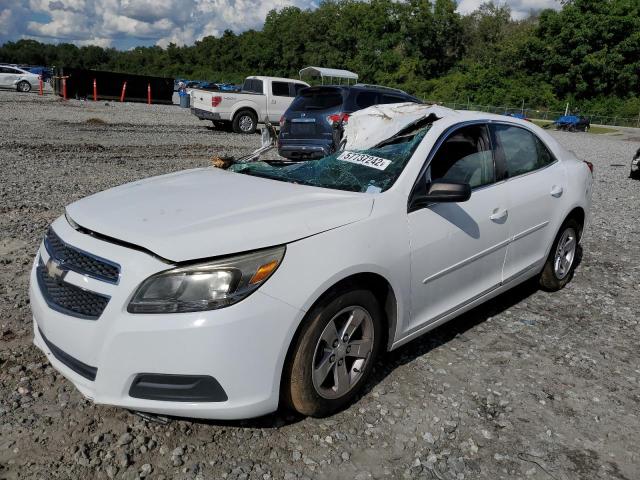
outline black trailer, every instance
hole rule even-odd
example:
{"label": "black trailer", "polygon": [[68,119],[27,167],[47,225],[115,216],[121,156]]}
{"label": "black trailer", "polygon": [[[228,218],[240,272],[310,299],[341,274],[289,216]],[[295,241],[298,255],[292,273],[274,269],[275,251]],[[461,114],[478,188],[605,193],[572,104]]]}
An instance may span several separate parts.
{"label": "black trailer", "polygon": [[66,92],[67,98],[92,99],[94,80],[96,81],[97,99],[102,100],[120,100],[124,83],[126,82],[124,101],[133,102],[147,102],[149,86],[151,93],[151,102],[155,104],[172,104],[172,96],[174,92],[174,79],[164,77],[148,76],[66,67],[57,67],[52,78],[52,85],[57,95],[63,96],[63,85],[62,78],[66,79]]}

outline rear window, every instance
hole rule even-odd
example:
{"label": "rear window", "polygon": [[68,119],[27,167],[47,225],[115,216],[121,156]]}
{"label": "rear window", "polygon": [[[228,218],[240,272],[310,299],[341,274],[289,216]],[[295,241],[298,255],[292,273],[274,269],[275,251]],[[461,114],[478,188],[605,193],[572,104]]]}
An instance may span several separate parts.
{"label": "rear window", "polygon": [[295,111],[318,110],[324,110],[334,108],[342,105],[343,101],[342,93],[340,89],[310,89],[308,90],[304,90],[296,97],[291,106],[290,109]]}

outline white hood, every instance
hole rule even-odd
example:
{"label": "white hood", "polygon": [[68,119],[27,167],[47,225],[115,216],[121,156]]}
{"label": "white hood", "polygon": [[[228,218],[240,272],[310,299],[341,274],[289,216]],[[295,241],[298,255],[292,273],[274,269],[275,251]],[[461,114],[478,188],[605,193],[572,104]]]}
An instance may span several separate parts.
{"label": "white hood", "polygon": [[290,242],[366,218],[371,213],[373,198],[368,195],[306,186],[254,177],[213,168],[202,168],[151,178],[113,188],[78,201],[67,207],[68,216],[82,227],[113,238],[143,247],[164,258],[177,262],[242,252]]}
{"label": "white hood", "polygon": [[454,110],[444,107],[412,103],[376,105],[356,112],[350,115],[349,119],[344,132],[347,140],[345,150],[366,150],[393,136],[407,126],[419,119],[433,114],[439,118],[459,114]]}

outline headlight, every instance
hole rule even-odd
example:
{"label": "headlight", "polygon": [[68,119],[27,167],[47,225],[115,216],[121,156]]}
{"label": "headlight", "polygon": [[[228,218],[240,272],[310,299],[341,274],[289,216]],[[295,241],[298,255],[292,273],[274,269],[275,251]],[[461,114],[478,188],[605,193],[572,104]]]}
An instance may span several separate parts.
{"label": "headlight", "polygon": [[170,313],[204,311],[221,308],[234,304],[247,297],[269,278],[281,263],[285,250],[285,246],[274,248],[205,263],[197,264],[165,271],[152,276],[143,282],[137,290],[128,307],[129,313]]}

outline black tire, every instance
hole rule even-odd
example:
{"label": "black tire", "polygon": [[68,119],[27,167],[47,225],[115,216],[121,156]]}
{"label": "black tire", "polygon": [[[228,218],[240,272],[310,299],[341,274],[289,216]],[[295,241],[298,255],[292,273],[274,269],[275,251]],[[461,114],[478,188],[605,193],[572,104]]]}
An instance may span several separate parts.
{"label": "black tire", "polygon": [[241,110],[234,116],[232,124],[233,132],[243,134],[252,134],[256,132],[257,126],[257,116],[253,111],[249,110]]}
{"label": "black tire", "polygon": [[32,88],[31,84],[27,81],[24,80],[19,82],[16,86],[17,91],[25,93],[30,92]]}
{"label": "black tire", "polygon": [[[383,336],[383,312],[374,295],[369,291],[354,287],[346,290],[331,292],[322,299],[308,312],[303,321],[303,327],[294,340],[283,374],[282,399],[288,407],[304,415],[316,417],[323,417],[342,409],[350,403],[367,382],[382,344]],[[351,307],[363,309],[369,314],[373,328],[373,346],[364,363],[364,367],[357,373],[358,377],[345,394],[336,398],[326,398],[320,394],[314,385],[312,376],[317,349],[322,335],[329,323],[345,309]],[[345,368],[354,368],[346,366],[345,356]]]}
{"label": "black tire", "polygon": [[[575,269],[579,254],[579,248],[578,244],[582,233],[582,225],[578,223],[575,219],[569,218],[562,225],[553,243],[546,262],[539,277],[539,283],[542,289],[551,292],[561,290],[571,280]],[[575,251],[570,266],[566,270],[566,275],[558,275],[555,265],[558,248],[559,243],[563,236],[568,230],[572,230],[575,234]]]}

